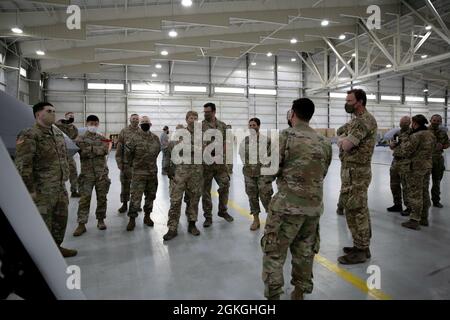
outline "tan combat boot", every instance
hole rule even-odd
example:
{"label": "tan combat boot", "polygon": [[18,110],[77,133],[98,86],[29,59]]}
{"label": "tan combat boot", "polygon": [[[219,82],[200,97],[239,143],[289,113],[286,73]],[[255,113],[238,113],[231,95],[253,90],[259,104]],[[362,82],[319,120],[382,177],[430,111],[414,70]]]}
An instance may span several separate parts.
{"label": "tan combat boot", "polygon": [[128,224],[126,228],[127,231],[133,231],[135,227],[135,219],[134,217],[130,217],[129,220]]}
{"label": "tan combat boot", "polygon": [[153,227],[154,225],[154,223],[150,217],[150,213],[146,213],[144,216],[144,218],[143,223],[148,226]]}
{"label": "tan combat boot", "polygon": [[119,213],[123,213],[127,212],[128,208],[126,200],[124,203],[123,201],[122,208],[121,206],[118,210]]}
{"label": "tan combat boot", "polygon": [[82,234],[86,232],[86,228],[84,223],[79,223],[77,228],[76,229],[73,234],[73,236],[78,237],[76,236],[81,236]]}
{"label": "tan combat boot", "polygon": [[197,228],[195,224],[195,221],[190,221],[189,224],[188,228],[188,232],[195,236],[199,236],[200,235],[200,231]]}
{"label": "tan combat boot", "polygon": [[77,255],[77,250],[75,250],[64,248],[60,246],[58,246],[58,250],[59,249],[61,253],[64,258],[68,257],[72,257]]}
{"label": "tan combat boot", "polygon": [[292,292],[291,295],[291,300],[304,300],[303,292],[300,288],[296,287],[295,288]]}
{"label": "tan combat boot", "polygon": [[100,230],[106,230],[107,228],[104,222],[104,219],[98,219],[97,229],[98,228]]}
{"label": "tan combat boot", "polygon": [[254,231],[260,228],[260,222],[258,214],[254,214],[254,218],[253,222],[250,227],[250,230],[253,231]]}

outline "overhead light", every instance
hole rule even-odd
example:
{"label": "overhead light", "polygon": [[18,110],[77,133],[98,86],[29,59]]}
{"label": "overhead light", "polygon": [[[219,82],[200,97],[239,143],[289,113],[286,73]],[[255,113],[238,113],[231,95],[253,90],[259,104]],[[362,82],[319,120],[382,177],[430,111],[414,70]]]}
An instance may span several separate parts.
{"label": "overhead light", "polygon": [[168,34],[170,36],[168,37],[174,38],[178,36],[178,34],[176,30],[172,29],[173,30],[170,30]]}
{"label": "overhead light", "polygon": [[192,5],[192,0],[182,0],[181,2],[182,6],[187,7],[193,6]]}
{"label": "overhead light", "polygon": [[296,62],[298,60],[295,58],[291,58],[291,62]]}
{"label": "overhead light", "polygon": [[292,38],[290,41],[291,44],[295,44],[299,41],[295,38]]}
{"label": "overhead light", "polygon": [[429,25],[428,24],[425,28],[425,30],[429,31],[430,30],[433,28]]}
{"label": "overhead light", "polygon": [[36,53],[36,54],[41,56],[45,55],[45,52],[41,50],[37,50]]}
{"label": "overhead light", "polygon": [[68,79],[68,76],[65,75],[64,74],[63,79]]}
{"label": "overhead light", "polygon": [[256,65],[256,62],[251,62],[251,65],[254,66]]}
{"label": "overhead light", "polygon": [[266,57],[271,57],[273,54],[270,52],[269,51],[266,55],[268,56]]}
{"label": "overhead light", "polygon": [[425,54],[420,57],[423,59],[425,59],[429,56]]}
{"label": "overhead light", "polygon": [[391,64],[387,64],[386,67],[387,68],[391,68],[393,66]]}
{"label": "overhead light", "polygon": [[427,89],[424,89],[423,92],[426,93],[430,90]]}
{"label": "overhead light", "polygon": [[356,57],[356,53],[352,53],[352,57]]}
{"label": "overhead light", "polygon": [[346,38],[345,34],[341,34],[339,37],[340,40],[344,40]]}
{"label": "overhead light", "polygon": [[18,34],[22,34],[23,32],[23,30],[19,27],[15,26],[17,27],[12,27],[11,30],[13,33]]}
{"label": "overhead light", "polygon": [[328,26],[329,25],[329,21],[325,19],[321,21],[321,26]]}
{"label": "overhead light", "polygon": [[162,50],[161,53],[161,55],[166,56],[168,55],[168,51],[166,50]]}
{"label": "overhead light", "polygon": [[157,76],[157,74],[156,73],[152,73],[151,77],[152,76],[154,78],[158,77]]}
{"label": "overhead light", "polygon": [[161,69],[162,67],[163,66],[159,63],[158,62],[155,66],[156,69]]}

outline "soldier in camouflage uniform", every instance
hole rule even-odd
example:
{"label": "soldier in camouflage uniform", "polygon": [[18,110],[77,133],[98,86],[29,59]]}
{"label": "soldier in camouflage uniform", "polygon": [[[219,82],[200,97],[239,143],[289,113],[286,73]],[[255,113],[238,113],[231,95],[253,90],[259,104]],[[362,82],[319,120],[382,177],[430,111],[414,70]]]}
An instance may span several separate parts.
{"label": "soldier in camouflage uniform", "polygon": [[80,236],[87,231],[85,226],[88,222],[92,193],[95,186],[97,205],[96,211],[97,228],[104,231],[106,227],[104,220],[106,218],[107,204],[107,195],[109,191],[110,184],[110,180],[108,176],[109,171],[107,165],[107,156],[109,152],[110,140],[108,140],[102,135],[98,133],[99,119],[96,115],[91,115],[86,118],[87,132],[77,138],[76,143],[79,148],[81,167],[81,172],[79,177],[80,191],[81,197],[79,203],[78,214],[78,225],[72,236]]}
{"label": "soldier in camouflage uniform", "polygon": [[445,160],[443,156],[443,150],[448,148],[450,145],[448,136],[446,132],[439,127],[442,125],[442,117],[437,114],[432,116],[430,121],[431,123],[429,127],[436,139],[436,146],[433,151],[433,157],[432,162],[433,166],[432,171],[432,187],[431,191],[433,206],[435,207],[442,208],[443,206],[440,202],[440,185],[445,169]]}
{"label": "soldier in camouflage uniform", "polygon": [[122,207],[118,211],[119,213],[123,213],[127,211],[128,207],[128,202],[130,198],[130,189],[131,181],[132,169],[129,162],[129,156],[125,147],[125,146],[139,131],[139,115],[133,113],[130,117],[130,125],[122,130],[119,134],[117,146],[116,157],[116,161],[120,172],[121,190],[120,199],[122,203]]}
{"label": "soldier in camouflage uniform", "polygon": [[204,163],[203,168],[203,176],[204,182],[203,187],[202,204],[205,220],[203,226],[208,228],[212,223],[212,203],[211,196],[212,180],[214,179],[219,186],[218,192],[219,194],[219,205],[218,216],[223,218],[230,223],[234,220],[232,216],[228,214],[227,210],[228,196],[229,198],[230,178],[225,158],[226,152],[226,124],[216,118],[216,107],[214,103],[206,103],[204,106],[204,110],[205,120],[202,121],[202,128],[203,134],[210,129],[218,130],[221,132],[223,139],[223,155],[215,155],[213,151],[212,157],[217,156],[222,157],[222,163],[218,163],[208,164]]}
{"label": "soldier in camouflage uniform", "polygon": [[265,231],[261,243],[263,254],[263,269],[262,276],[265,286],[264,296],[269,299],[278,299],[283,292],[283,267],[289,248],[292,255],[292,283],[295,287],[290,299],[297,300],[303,299],[303,294],[312,292],[313,287],[312,274],[314,257],[319,248],[319,221],[323,211],[323,181],[327,173],[332,157],[331,143],[309,126],[309,122],[314,113],[314,105],[311,100],[303,98],[294,101],[290,120],[293,126],[280,132],[279,149],[279,155],[280,159],[277,180],[278,191],[271,201]]}
{"label": "soldier in camouflage uniform", "polygon": [[[234,136],[232,133],[232,126],[230,125],[226,125],[227,133],[230,135],[229,140],[231,143],[230,145],[233,149],[235,144]],[[233,171],[233,163],[229,164],[227,164],[227,167],[230,178],[231,179]],[[232,152],[232,150],[229,150],[229,152]]]}
{"label": "soldier in camouflage uniform", "polygon": [[429,191],[429,184],[432,167],[432,156],[436,143],[436,139],[431,130],[427,129],[426,125],[429,121],[422,115],[417,115],[412,118],[412,131],[406,142],[403,142],[394,149],[394,156],[409,158],[411,161],[410,170],[405,173],[406,177],[407,191],[408,202],[411,208],[410,220],[401,224],[402,226],[410,229],[419,230],[421,225],[428,226],[428,211],[431,205]]}
{"label": "soldier in camouflage uniform", "polygon": [[168,126],[164,126],[163,131],[160,136],[160,140],[162,152],[163,153],[162,166],[162,175],[167,175],[168,173],[168,169],[170,164],[170,160],[169,139],[169,130]]}
{"label": "soldier in camouflage uniform", "polygon": [[[406,193],[406,187],[405,172],[409,171],[411,162],[409,158],[394,156],[390,168],[390,186],[393,197],[394,206],[387,208],[387,211],[392,212],[401,212],[402,215],[409,215],[410,211],[407,200]],[[411,132],[410,128],[411,120],[409,116],[405,116],[400,119],[400,132],[394,135],[394,141],[391,142],[390,147],[393,151],[395,147],[405,142],[408,138]],[[407,209],[403,212],[402,201],[402,192],[403,194],[403,201]]]}
{"label": "soldier in camouflage uniform", "polygon": [[[62,119],[56,122],[56,126],[67,135],[70,139],[75,140],[78,135],[78,131],[77,127],[73,124],[74,120],[74,116],[73,112],[67,112],[65,115],[65,119]],[[71,197],[80,197],[78,190],[78,175],[77,170],[76,163],[72,156],[68,158],[69,168],[69,179],[71,187]]]}
{"label": "soldier in camouflage uniform", "polygon": [[[250,212],[253,216],[254,220],[249,229],[253,231],[260,228],[259,214],[260,212],[260,198],[266,212],[269,212],[269,205],[273,192],[272,183],[273,179],[269,177],[261,175],[261,166],[259,154],[260,143],[262,142],[267,145],[267,156],[270,152],[270,139],[265,136],[260,134],[259,130],[261,123],[259,118],[253,118],[249,120],[250,137],[247,136],[240,145],[239,152],[243,164],[243,170],[246,193],[249,199],[250,208]],[[250,164],[250,144],[256,145],[256,164]]]}
{"label": "soldier in camouflage uniform", "polygon": [[61,247],[65,234],[68,216],[68,196],[65,184],[68,178],[69,168],[67,151],[63,134],[57,127],[53,126],[55,119],[55,109],[50,103],[42,102],[33,106],[33,112],[36,119],[36,124],[32,127],[24,130],[17,136],[16,147],[15,162],[17,169],[33,199],[35,204],[48,228],[60,251],[64,257],[69,257],[77,255],[77,251],[68,249]]}
{"label": "soldier in camouflage uniform", "polygon": [[366,93],[361,89],[354,89],[347,92],[345,109],[347,113],[352,113],[354,116],[348,125],[347,136],[341,139],[338,143],[339,147],[343,152],[342,157],[341,180],[342,182],[341,195],[344,207],[347,224],[352,234],[353,240],[353,247],[344,247],[343,249],[346,255],[339,257],[338,261],[343,264],[352,264],[363,263],[371,256],[369,246],[370,246],[371,230],[370,215],[368,207],[368,190],[371,180],[371,161],[376,142],[377,128],[377,123],[374,117],[365,108],[367,100]]}
{"label": "soldier in camouflage uniform", "polygon": [[126,229],[131,232],[135,227],[135,219],[138,215],[138,210],[141,204],[143,194],[145,195],[144,214],[145,212],[143,223],[148,226],[152,226],[155,224],[150,217],[153,207],[153,201],[155,201],[158,184],[158,176],[157,178],[158,169],[156,161],[161,149],[160,141],[157,135],[150,131],[151,123],[149,117],[143,116],[140,123],[141,130],[125,146],[130,156],[129,158],[132,169],[131,196],[131,202],[128,214],[129,218],[129,222]]}
{"label": "soldier in camouflage uniform", "polygon": [[[185,142],[190,145],[191,155],[188,163],[176,164],[174,170],[172,178],[172,172],[170,172],[171,183],[170,198],[170,207],[168,215],[168,221],[167,225],[169,230],[162,238],[167,241],[170,240],[176,236],[180,217],[183,195],[187,196],[186,207],[186,214],[188,221],[188,232],[195,236],[201,235],[195,224],[197,220],[198,212],[198,205],[202,193],[203,175],[203,164],[195,164],[194,157],[195,151],[202,153],[202,143],[196,145],[194,139],[194,126],[198,119],[198,112],[190,111],[186,114],[187,130],[190,134],[190,141]],[[173,165],[173,159],[170,154],[169,162]],[[179,141],[177,145],[183,144],[185,141]],[[174,146],[173,144],[169,151],[172,152]]]}
{"label": "soldier in camouflage uniform", "polygon": [[[339,215],[344,215],[344,205],[342,195],[342,180],[341,182],[341,187],[340,191],[339,196],[336,213]],[[342,139],[346,137],[348,133],[349,123],[347,123],[337,129],[336,133],[339,138]],[[343,152],[340,148],[339,153],[339,158],[342,164],[343,155]],[[343,167],[341,164],[341,177],[342,175]]]}

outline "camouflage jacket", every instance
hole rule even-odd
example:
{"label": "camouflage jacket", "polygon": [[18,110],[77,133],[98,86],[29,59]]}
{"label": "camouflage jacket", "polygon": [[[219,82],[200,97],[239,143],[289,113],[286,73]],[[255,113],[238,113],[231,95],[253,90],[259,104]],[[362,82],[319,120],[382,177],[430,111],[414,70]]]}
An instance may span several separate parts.
{"label": "camouflage jacket", "polygon": [[424,173],[432,168],[432,154],[435,147],[436,141],[435,137],[430,130],[423,130],[416,132],[412,132],[407,141],[403,142],[394,149],[394,156],[406,158],[410,158],[411,162],[410,169],[418,173]]}
{"label": "camouflage jacket", "polygon": [[140,130],[138,134],[133,136],[130,140],[125,146],[129,155],[129,162],[133,170],[133,175],[156,175],[158,170],[157,165],[157,158],[161,150],[160,140],[157,135],[149,131],[147,132]]}
{"label": "camouflage jacket", "polygon": [[306,123],[299,123],[295,127],[286,129],[280,133],[279,150],[280,163],[277,180],[278,192],[272,200],[271,205],[272,210],[283,214],[294,215],[320,216],[323,212],[323,181],[326,175],[332,159],[332,152],[331,143],[323,136],[319,134]]}
{"label": "camouflage jacket", "polygon": [[[270,143],[270,138],[260,134],[256,138],[254,136],[252,140],[250,136],[245,137],[245,138],[241,143],[239,147],[239,154],[241,158],[243,165],[243,175],[250,177],[259,177],[261,174],[261,169],[262,165],[260,161],[260,143],[262,142],[266,144],[266,156],[270,157],[271,146]],[[252,160],[250,156],[250,151],[253,149],[256,151],[256,163],[251,165],[250,161]],[[256,148],[250,148],[250,142],[256,144]]]}
{"label": "camouflage jacket", "polygon": [[78,131],[77,127],[73,124],[66,124],[61,121],[63,120],[58,120],[55,125],[62,131],[71,139],[74,140],[76,139],[78,135]]}
{"label": "camouflage jacket", "polygon": [[109,143],[107,139],[102,135],[98,133],[92,133],[88,131],[82,135],[77,138],[76,143],[80,150],[78,151],[80,155],[81,169],[81,175],[92,178],[101,178],[108,175],[107,161],[106,157],[109,151]]}
{"label": "camouflage jacket", "polygon": [[[200,155],[202,155],[203,149],[203,144],[197,145],[194,142],[194,130],[188,127],[184,129],[189,130],[190,136],[190,146],[191,154],[189,158],[188,163],[183,163],[175,164],[172,157],[172,154],[174,147],[183,143],[181,139],[178,141],[171,140],[168,145],[169,155],[169,168],[170,176],[174,176],[176,174],[180,174],[186,172],[193,172],[193,171],[197,172],[202,171],[203,165],[201,164],[196,164],[194,156],[196,151]],[[183,157],[183,152],[181,149],[178,156]],[[182,146],[182,148],[186,148],[186,146]]]}
{"label": "camouflage jacket", "polygon": [[[436,129],[435,129],[430,126],[429,125],[429,130],[433,133],[436,139],[436,144],[438,143],[442,144],[444,150],[445,149],[449,147],[449,139],[446,131],[440,128]],[[433,150],[433,157],[439,157],[443,154],[443,150],[439,150],[435,147]]]}
{"label": "camouflage jacket", "polygon": [[69,168],[68,164],[67,151],[63,134],[57,127],[45,128],[36,123],[33,127],[23,130],[18,136],[16,142],[16,148],[15,161],[18,171],[30,193],[36,192],[38,193],[51,194],[58,191],[61,185],[63,185],[68,178]]}
{"label": "camouflage jacket", "polygon": [[371,161],[376,142],[377,128],[377,123],[372,114],[371,114],[366,110],[361,114],[356,114],[354,118],[348,123],[347,134],[347,138],[356,146],[348,152],[344,152],[341,159],[344,165],[371,166]]}
{"label": "camouflage jacket", "polygon": [[[397,145],[397,146],[402,144],[406,142],[413,131],[409,128],[406,130],[401,130],[397,133],[394,136],[394,141],[396,141]],[[403,165],[409,165],[411,161],[409,157],[401,157],[397,155],[397,157],[394,153],[394,161]]]}
{"label": "camouflage jacket", "polygon": [[[202,121],[202,129],[203,135],[207,130],[212,129],[216,129],[220,131],[222,135],[223,143],[223,148],[222,163],[225,164],[226,162],[226,157],[225,159],[226,153],[226,132],[227,128],[226,127],[227,125],[223,122],[216,118],[217,119],[213,122],[209,122],[205,120]],[[214,137],[211,142],[204,142],[204,147],[206,147],[214,141]],[[215,150],[211,155],[215,156]]]}
{"label": "camouflage jacket", "polygon": [[130,124],[129,126],[121,130],[121,131],[118,138],[115,157],[118,167],[122,170],[125,166],[129,165],[129,155],[125,146],[128,142],[140,132],[142,131],[139,127],[133,128]]}
{"label": "camouflage jacket", "polygon": [[[347,123],[337,129],[336,132],[337,136],[339,137],[343,136],[347,136],[348,132],[349,126],[350,123]],[[342,161],[344,153],[345,152],[341,149],[339,149],[339,159]]]}

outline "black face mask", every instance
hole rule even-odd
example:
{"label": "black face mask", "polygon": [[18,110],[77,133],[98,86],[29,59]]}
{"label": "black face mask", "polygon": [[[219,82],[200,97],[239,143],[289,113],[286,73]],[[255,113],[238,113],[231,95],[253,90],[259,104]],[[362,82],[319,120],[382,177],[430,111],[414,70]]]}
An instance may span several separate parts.
{"label": "black face mask", "polygon": [[70,117],[67,121],[68,124],[70,124],[74,122],[74,118],[72,117]]}
{"label": "black face mask", "polygon": [[63,119],[60,121],[64,124],[70,124],[74,122],[74,118],[70,117],[72,118],[67,119],[69,120]]}
{"label": "black face mask", "polygon": [[150,124],[148,123],[144,123],[140,124],[141,129],[146,132],[149,131],[150,127]]}

